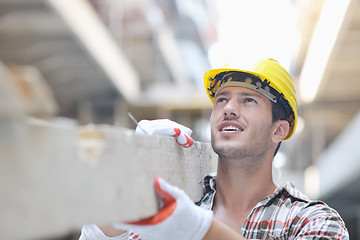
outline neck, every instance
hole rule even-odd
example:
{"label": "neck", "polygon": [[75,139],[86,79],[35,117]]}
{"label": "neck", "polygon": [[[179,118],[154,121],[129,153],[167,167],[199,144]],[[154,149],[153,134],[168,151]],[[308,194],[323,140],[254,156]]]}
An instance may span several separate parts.
{"label": "neck", "polygon": [[[234,159],[229,161],[229,159],[221,159],[219,158],[217,174],[217,181],[216,185],[217,189],[217,193],[215,201],[216,205],[220,204],[227,208],[237,207],[235,208],[244,210],[253,208],[256,204],[274,191],[276,187],[272,179],[272,159],[270,158],[260,160],[248,159]],[[253,162],[260,162],[254,165]]]}

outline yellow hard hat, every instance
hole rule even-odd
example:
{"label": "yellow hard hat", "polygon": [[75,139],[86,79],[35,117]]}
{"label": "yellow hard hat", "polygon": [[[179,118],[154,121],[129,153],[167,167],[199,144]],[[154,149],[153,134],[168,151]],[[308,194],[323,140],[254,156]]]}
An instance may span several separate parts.
{"label": "yellow hard hat", "polygon": [[262,94],[271,101],[274,102],[280,101],[282,103],[289,115],[288,121],[290,125],[289,133],[284,140],[291,138],[295,130],[297,122],[297,112],[296,108],[297,106],[296,95],[291,76],[289,74],[276,60],[270,58],[258,61],[250,71],[237,69],[231,66],[227,66],[222,68],[209,70],[204,75],[204,82],[206,91],[213,105],[214,102],[214,98],[218,92],[225,87],[234,86],[238,86],[248,88],[256,91]]}

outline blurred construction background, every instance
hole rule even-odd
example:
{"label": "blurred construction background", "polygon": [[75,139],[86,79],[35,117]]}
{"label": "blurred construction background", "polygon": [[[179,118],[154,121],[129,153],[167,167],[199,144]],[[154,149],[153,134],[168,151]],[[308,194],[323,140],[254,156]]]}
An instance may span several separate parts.
{"label": "blurred construction background", "polygon": [[209,120],[211,105],[203,89],[203,73],[213,67],[219,67],[231,61],[252,62],[262,57],[272,57],[278,60],[292,75],[296,88],[298,100],[299,123],[295,136],[289,141],[284,143],[274,163],[274,175],[278,182],[289,180],[311,197],[323,200],[340,212],[348,227],[351,239],[360,239],[360,33],[360,0],[251,0],[70,0],[0,0],[0,46],[1,78],[9,83],[0,85],[0,120],[6,119],[18,109],[28,116],[49,121],[56,119],[70,119],[80,126],[91,124],[108,124],[134,129],[134,125],[126,115],[130,111],[138,120],[143,119],[169,118],[193,129],[195,141],[209,142]]}

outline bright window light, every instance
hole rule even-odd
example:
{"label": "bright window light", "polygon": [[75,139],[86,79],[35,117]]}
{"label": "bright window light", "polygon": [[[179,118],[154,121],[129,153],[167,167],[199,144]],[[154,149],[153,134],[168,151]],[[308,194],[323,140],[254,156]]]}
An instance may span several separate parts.
{"label": "bright window light", "polygon": [[212,67],[220,67],[231,62],[238,62],[242,67],[242,63],[255,62],[261,58],[271,57],[279,61],[285,68],[289,68],[291,58],[298,49],[300,38],[296,28],[296,22],[297,15],[295,10],[290,1],[282,0],[277,1],[259,0],[254,0],[250,1],[244,0],[218,0],[217,3],[219,12],[218,31],[218,42],[212,46],[209,52],[209,57]]}
{"label": "bright window light", "polygon": [[324,73],[337,38],[349,5],[350,0],[345,0],[337,1],[329,0],[325,1],[316,27],[313,36],[303,68],[300,78],[300,90],[301,98],[304,103],[311,103],[315,98],[322,80],[324,79]]}

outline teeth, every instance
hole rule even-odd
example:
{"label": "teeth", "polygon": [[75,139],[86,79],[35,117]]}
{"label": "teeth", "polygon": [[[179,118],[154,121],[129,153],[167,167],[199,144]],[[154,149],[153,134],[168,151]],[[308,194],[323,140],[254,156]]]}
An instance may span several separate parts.
{"label": "teeth", "polygon": [[228,126],[227,126],[222,129],[224,131],[239,131],[239,128],[238,128],[234,126],[230,126],[232,125]]}

